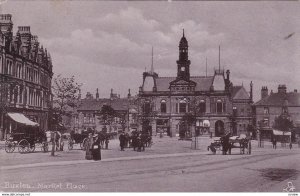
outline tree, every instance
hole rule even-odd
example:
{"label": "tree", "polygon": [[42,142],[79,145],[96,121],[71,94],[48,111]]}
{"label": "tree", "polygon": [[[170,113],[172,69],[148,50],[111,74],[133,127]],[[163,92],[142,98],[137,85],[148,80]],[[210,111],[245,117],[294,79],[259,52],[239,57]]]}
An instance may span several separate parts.
{"label": "tree", "polygon": [[100,120],[102,124],[106,126],[106,125],[110,126],[113,122],[115,117],[117,117],[117,112],[109,105],[103,105],[100,111],[99,112],[99,116],[100,114],[99,120]]}
{"label": "tree", "polygon": [[275,118],[274,129],[277,129],[281,131],[286,132],[290,131],[293,127],[293,121],[288,118],[288,117],[281,115]]}
{"label": "tree", "polygon": [[184,137],[186,136],[189,131],[190,133],[190,127],[194,125],[195,125],[196,121],[196,115],[195,117],[194,113],[185,113],[181,120],[181,123],[184,123],[185,127],[185,129],[183,132],[181,129],[180,137]]}
{"label": "tree", "polygon": [[57,125],[62,123],[62,120],[64,116],[66,116],[70,117],[74,109],[78,106],[80,102],[79,98],[80,90],[81,85],[79,84],[75,81],[75,77],[73,76],[69,78],[61,77],[63,76],[59,75],[53,80],[52,93],[53,91],[53,107],[51,113],[51,124]]}

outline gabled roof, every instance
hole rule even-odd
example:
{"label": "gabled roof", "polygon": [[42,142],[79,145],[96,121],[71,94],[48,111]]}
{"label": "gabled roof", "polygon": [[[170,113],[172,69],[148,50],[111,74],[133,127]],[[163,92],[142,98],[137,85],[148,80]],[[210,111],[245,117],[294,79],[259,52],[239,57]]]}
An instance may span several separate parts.
{"label": "gabled roof", "polygon": [[[192,76],[191,75],[190,80],[196,83],[195,91],[209,91],[211,87],[213,80],[213,76],[204,77],[198,76]],[[157,91],[169,91],[169,86],[172,81],[176,80],[176,77],[160,77],[156,78]]]}
{"label": "gabled roof", "polygon": [[97,110],[101,110],[101,109],[104,104],[108,104],[110,100],[108,99],[98,99],[100,100],[92,99],[82,99],[80,105],[77,109],[77,111],[82,110],[92,110],[96,111]]}
{"label": "gabled roof", "polygon": [[288,106],[300,106],[300,93],[292,92],[288,93],[272,93],[268,96],[263,99],[262,99],[255,103],[256,106],[278,106],[282,107],[285,103]]}
{"label": "gabled roof", "polygon": [[80,106],[77,109],[77,111],[88,111],[88,110],[92,111],[96,111],[101,110],[102,106],[105,105],[110,105],[114,110],[118,111],[127,110],[129,106],[129,100],[126,98],[122,98],[118,99],[82,99],[81,102]]}
{"label": "gabled roof", "polygon": [[191,85],[195,86],[196,84],[194,81],[190,80],[186,80],[178,78],[173,81],[169,83],[171,84],[174,85],[172,84],[185,85]]}
{"label": "gabled roof", "polygon": [[115,99],[111,101],[111,105],[113,109],[119,111],[123,110],[127,110],[129,107],[129,100],[126,98],[121,98],[119,99]]}
{"label": "gabled roof", "polygon": [[242,86],[233,86],[231,92],[232,98],[235,99],[250,99],[250,97],[248,93],[244,87]]}

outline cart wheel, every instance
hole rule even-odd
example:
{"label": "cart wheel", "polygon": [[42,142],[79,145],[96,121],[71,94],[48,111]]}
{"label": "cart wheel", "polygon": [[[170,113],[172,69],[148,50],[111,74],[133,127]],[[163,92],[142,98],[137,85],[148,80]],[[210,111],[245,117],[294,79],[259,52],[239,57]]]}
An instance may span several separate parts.
{"label": "cart wheel", "polygon": [[29,151],[30,152],[34,152],[35,150],[35,144],[31,145],[28,146],[30,146]]}
{"label": "cart wheel", "polygon": [[88,138],[85,138],[81,144],[79,145],[81,145],[81,149],[84,150],[86,150],[88,143]]}
{"label": "cart wheel", "polygon": [[15,149],[15,143],[12,141],[6,141],[5,144],[5,151],[8,153],[12,153]]}
{"label": "cart wheel", "polygon": [[28,153],[30,148],[30,144],[29,143],[26,139],[22,139],[18,144],[18,151],[21,153]]}
{"label": "cart wheel", "polygon": [[42,151],[44,152],[48,152],[49,150],[49,146],[47,142],[43,142],[42,145]]}

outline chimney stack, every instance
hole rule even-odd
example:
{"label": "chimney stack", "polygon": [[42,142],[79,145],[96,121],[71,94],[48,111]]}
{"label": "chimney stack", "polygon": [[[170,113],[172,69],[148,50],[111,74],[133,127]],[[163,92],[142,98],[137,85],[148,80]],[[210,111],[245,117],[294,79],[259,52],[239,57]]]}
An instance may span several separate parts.
{"label": "chimney stack", "polygon": [[228,82],[230,79],[230,70],[228,70],[226,72]]}
{"label": "chimney stack", "polygon": [[10,14],[0,14],[0,31],[4,34],[5,38],[5,42],[4,44],[6,49],[8,49],[11,42],[12,42],[13,36],[13,26],[12,19],[11,21],[12,15]]}
{"label": "chimney stack", "polygon": [[286,85],[282,84],[284,85],[279,85],[278,88],[278,93],[286,93],[287,91]]}
{"label": "chimney stack", "polygon": [[31,50],[31,38],[32,40],[31,35],[32,37],[30,30],[30,26],[19,26],[18,29],[18,33],[20,34],[21,42],[21,53],[24,57],[28,58],[28,56]]}
{"label": "chimney stack", "polygon": [[129,88],[128,90],[128,98],[132,97],[131,96],[131,93]]}
{"label": "chimney stack", "polygon": [[267,86],[263,86],[261,90],[261,99],[263,99],[268,96],[268,90]]}

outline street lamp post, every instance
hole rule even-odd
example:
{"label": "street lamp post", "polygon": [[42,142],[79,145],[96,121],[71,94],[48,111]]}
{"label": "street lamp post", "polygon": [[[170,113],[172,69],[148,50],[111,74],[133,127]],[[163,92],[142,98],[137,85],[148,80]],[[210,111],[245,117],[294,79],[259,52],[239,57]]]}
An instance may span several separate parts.
{"label": "street lamp post", "polygon": [[236,125],[236,121],[237,111],[237,107],[234,106],[233,109],[232,126],[233,135],[237,134]]}

